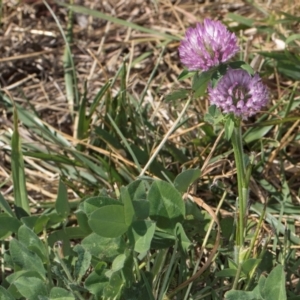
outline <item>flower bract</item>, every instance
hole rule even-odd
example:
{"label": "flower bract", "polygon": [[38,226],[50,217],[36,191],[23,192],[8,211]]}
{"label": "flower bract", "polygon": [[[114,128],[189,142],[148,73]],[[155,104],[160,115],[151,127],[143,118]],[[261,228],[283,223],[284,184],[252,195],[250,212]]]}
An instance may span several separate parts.
{"label": "flower bract", "polygon": [[206,71],[222,63],[224,63],[234,56],[239,50],[237,42],[237,38],[234,33],[229,32],[225,26],[219,21],[214,21],[209,19],[205,19],[203,24],[197,23],[195,28],[191,28],[187,29],[185,36],[179,47],[179,54],[181,62],[191,71],[199,70]]}
{"label": "flower bract", "polygon": [[226,113],[232,113],[236,116],[245,119],[255,114],[259,111],[268,103],[269,95],[268,89],[262,82],[260,77],[257,73],[252,77],[247,71],[240,69],[233,69],[229,68],[226,73],[217,83],[215,87],[209,86],[208,91],[211,104],[214,104]]}

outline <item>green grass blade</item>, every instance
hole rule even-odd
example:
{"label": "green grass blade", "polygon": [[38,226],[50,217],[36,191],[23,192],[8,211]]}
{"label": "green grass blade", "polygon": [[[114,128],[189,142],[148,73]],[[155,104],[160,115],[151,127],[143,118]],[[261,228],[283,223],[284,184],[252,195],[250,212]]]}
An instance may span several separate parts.
{"label": "green grass blade", "polygon": [[139,172],[141,172],[141,167],[136,157],[136,156],[130,146],[126,139],[119,128],[118,127],[111,116],[108,113],[107,116],[109,119],[114,128],[122,140],[128,151],[132,157],[133,160]]}
{"label": "green grass blade", "polygon": [[124,20],[108,15],[105,14],[99,11],[93,10],[82,6],[74,5],[69,5],[61,2],[57,2],[59,5],[64,6],[73,11],[74,12],[88,15],[111,22],[116,24],[134,29],[143,32],[155,35],[156,36],[166,39],[175,40],[180,40],[181,38],[152,29],[137,25],[137,24]]}
{"label": "green grass blade", "polygon": [[71,48],[70,47],[70,43],[72,43],[73,27],[73,11],[69,10],[67,29],[67,34],[65,34],[62,28],[58,19],[53,11],[50,7],[45,0],[43,2],[51,14],[55,21],[65,42],[65,48],[63,58],[63,63],[65,75],[65,79],[67,99],[69,106],[70,111],[73,116],[74,108],[78,108],[79,102],[79,95],[77,81],[75,65],[72,56]]}
{"label": "green grass blade", "polygon": [[159,300],[163,300],[167,292],[169,286],[172,279],[172,276],[170,276],[172,269],[175,267],[177,259],[176,260],[176,256],[178,245],[178,241],[176,240],[172,255],[171,256],[168,267],[164,275],[163,282],[162,280],[162,285],[160,288],[160,292],[158,298]]}
{"label": "green grass blade", "polygon": [[161,52],[159,58],[157,60],[152,72],[151,73],[143,91],[141,94],[139,105],[139,109],[142,105],[146,94],[149,89],[150,84],[154,78],[156,73],[157,73],[157,69],[163,57],[165,51],[165,47],[164,47]]}
{"label": "green grass blade", "polygon": [[14,195],[15,205],[20,208],[21,208],[29,214],[30,214],[30,211],[26,186],[24,167],[24,163],[23,156],[21,150],[21,145],[20,138],[18,130],[18,119],[17,110],[14,106],[14,112],[13,116],[14,124],[14,131],[12,135],[11,145],[12,149],[11,165],[12,171],[13,182],[14,190]]}
{"label": "green grass blade", "polygon": [[16,104],[15,106],[18,112],[19,119],[21,120],[24,125],[25,125],[38,135],[43,137],[43,139],[50,141],[57,145],[61,145],[65,147],[72,147],[72,144],[59,133],[54,129],[52,127],[48,126],[32,113],[29,111],[25,110],[21,106]]}
{"label": "green grass blade", "polygon": [[[75,110],[77,108],[79,103],[78,95],[76,81],[76,72],[71,52],[70,45],[73,41],[73,23],[74,13],[70,10],[68,13],[68,18],[66,38],[66,43],[63,58],[64,73],[66,88],[66,93],[70,111],[71,111],[72,114],[75,107]],[[75,92],[77,95],[77,97],[75,97]],[[74,102],[75,99],[75,104]]]}
{"label": "green grass blade", "polygon": [[111,81],[108,81],[99,91],[96,96],[95,96],[93,101],[90,107],[89,113],[89,117],[90,119],[98,106],[100,101],[103,97],[108,89],[109,89],[111,85]]}
{"label": "green grass blade", "polygon": [[[267,207],[266,211],[265,220],[275,228],[278,229],[279,232],[284,235],[286,230],[286,228],[282,223],[278,221],[278,219],[271,214],[270,215],[269,210]],[[256,203],[252,205],[250,209],[260,215],[264,212],[264,208],[262,204],[258,203]],[[292,242],[299,245],[300,243],[300,238],[296,235],[294,233],[290,233],[289,240]]]}
{"label": "green grass blade", "polygon": [[[76,137],[78,140],[82,140],[86,138],[88,134],[89,125],[89,121],[86,116],[87,93],[87,84],[85,81],[84,86],[84,93],[83,93],[79,109],[78,114],[78,120],[77,124]],[[79,151],[83,151],[85,148],[82,144],[78,144],[77,147],[77,148]]]}

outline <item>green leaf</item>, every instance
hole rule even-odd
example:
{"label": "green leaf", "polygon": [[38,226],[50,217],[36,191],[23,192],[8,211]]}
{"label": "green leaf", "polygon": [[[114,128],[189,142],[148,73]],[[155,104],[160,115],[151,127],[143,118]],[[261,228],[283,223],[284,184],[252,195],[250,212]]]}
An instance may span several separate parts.
{"label": "green leaf", "polygon": [[245,275],[251,277],[255,271],[258,265],[260,264],[261,260],[261,259],[250,258],[243,262],[242,266],[242,270]]}
{"label": "green leaf", "polygon": [[88,216],[95,211],[100,208],[105,206],[112,205],[118,205],[123,206],[123,203],[115,199],[114,199],[107,197],[102,196],[98,196],[96,197],[92,197],[85,200],[83,207],[84,211]]}
{"label": "green leaf", "polygon": [[33,300],[40,300],[41,295],[42,296],[48,296],[47,286],[45,282],[38,278],[34,277],[19,277],[14,283],[14,284],[22,296],[23,296],[28,299]]}
{"label": "green leaf", "polygon": [[188,90],[184,89],[180,89],[175,91],[174,91],[169,94],[165,97],[165,101],[167,102],[171,101],[182,100],[186,98],[188,96],[189,92]]}
{"label": "green leaf", "polygon": [[124,282],[121,275],[120,276],[120,272],[114,272],[111,276],[109,282],[109,284],[105,286],[104,291],[104,299],[119,299]]}
{"label": "green leaf", "polygon": [[[58,215],[58,213],[55,210],[51,211],[51,212],[47,214],[48,219],[47,223],[47,227],[49,228],[62,222],[63,220],[64,222],[64,218],[62,216]],[[47,220],[42,220],[45,221]]]}
{"label": "green leaf", "polygon": [[199,169],[192,169],[184,171],[177,176],[174,181],[174,185],[177,190],[182,193],[186,192],[191,184],[200,177],[201,173],[201,170]]}
{"label": "green leaf", "polygon": [[261,289],[262,290],[265,283],[265,279],[266,279],[262,274],[259,278],[258,282],[256,286],[252,291],[252,293],[256,298],[254,299],[260,299],[258,300],[264,299],[264,298],[261,293]]}
{"label": "green leaf", "polygon": [[211,79],[211,85],[214,89],[216,87],[218,83],[227,72],[228,66],[224,64],[221,64],[219,65],[210,72],[212,72]]}
{"label": "green leaf", "polygon": [[234,128],[235,125],[234,122],[231,117],[228,117],[225,124],[225,137],[227,141],[228,139],[228,142],[231,138]]}
{"label": "green leaf", "polygon": [[24,244],[27,248],[37,254],[45,264],[46,260],[47,262],[48,255],[46,247],[36,234],[29,228],[25,225],[23,225],[19,228],[18,233],[18,237],[20,242]]}
{"label": "green leaf", "polygon": [[109,205],[100,208],[92,213],[89,218],[89,225],[93,231],[99,235],[104,237],[108,237],[112,238],[120,236],[126,232],[128,228],[125,218],[125,214],[124,207],[120,205]]}
{"label": "green leaf", "polygon": [[212,124],[214,126],[221,122],[224,118],[224,117],[221,112],[216,106],[217,105],[212,105],[208,108],[208,112],[204,117],[204,121],[210,123],[208,124]]}
{"label": "green leaf", "polygon": [[86,232],[82,231],[80,227],[75,227],[75,226],[73,227],[67,227],[62,230],[67,234],[67,235],[69,239],[81,239],[85,237],[86,237]]}
{"label": "green leaf", "polygon": [[255,73],[253,69],[250,65],[243,61],[233,61],[235,62],[231,62],[227,65],[234,69],[242,69],[248,72],[250,76],[251,75],[255,75],[253,74]]}
{"label": "green leaf", "polygon": [[231,290],[225,293],[225,299],[230,300],[263,300],[263,298],[257,298],[257,297],[253,292],[239,291],[235,290]]}
{"label": "green leaf", "polygon": [[58,241],[62,243],[62,251],[65,256],[66,256],[70,255],[71,251],[70,240],[70,238],[66,232],[66,228],[62,230],[52,231],[48,238],[48,243],[50,247],[55,247]]}
{"label": "green leaf", "polygon": [[151,243],[151,248],[156,249],[165,249],[174,246],[176,238],[175,238],[174,234],[167,233],[167,232],[155,230],[154,236]]}
{"label": "green leaf", "polygon": [[71,292],[67,290],[60,287],[53,287],[50,292],[50,300],[75,300],[75,298]]}
{"label": "green leaf", "polygon": [[[51,218],[47,215],[39,215],[34,225],[34,228],[33,228],[36,233],[38,233],[42,232],[44,228],[46,228],[47,225]],[[22,220],[23,222],[23,217]]]}
{"label": "green leaf", "polygon": [[3,300],[15,300],[15,299],[4,287],[0,286],[0,299]]}
{"label": "green leaf", "polygon": [[61,180],[59,183],[58,193],[55,205],[56,210],[59,216],[64,217],[62,218],[67,218],[68,215],[70,211],[70,208],[68,200],[68,195],[66,187]]}
{"label": "green leaf", "polygon": [[40,258],[37,254],[33,252],[28,250],[26,246],[22,243],[16,240],[17,239],[12,239],[9,248],[12,261],[14,263],[14,267],[15,271],[18,270],[22,270],[35,271],[40,274],[43,279],[45,276],[45,270],[42,262]]}
{"label": "green leaf", "polygon": [[178,79],[179,80],[183,80],[191,77],[194,76],[195,72],[194,71],[190,71],[186,69],[185,69],[179,74]]}
{"label": "green leaf", "polygon": [[270,273],[273,268],[274,268],[273,263],[273,255],[270,250],[267,250],[263,255],[262,260],[259,266],[259,270],[264,273]]}
{"label": "green leaf", "polygon": [[82,211],[81,210],[77,210],[75,213],[78,225],[81,230],[86,233],[86,235],[90,234],[92,231],[89,226],[88,223],[88,218],[86,214]]}
{"label": "green leaf", "polygon": [[11,217],[15,217],[15,215],[10,206],[1,193],[0,191],[0,208],[2,208],[4,212],[11,216]]}
{"label": "green leaf", "polygon": [[230,258],[228,258],[228,263],[229,269],[237,270],[238,268],[238,266],[235,261]]}
{"label": "green leaf", "polygon": [[141,180],[137,180],[132,182],[127,186],[127,189],[130,195],[130,197],[132,200],[133,201],[137,200],[146,199],[147,195],[146,196],[145,182]]}
{"label": "green leaf", "polygon": [[15,298],[13,299],[22,299],[22,298],[24,299],[20,293],[15,285],[11,284],[8,288],[9,289],[7,289],[10,294]]}
{"label": "green leaf", "polygon": [[35,224],[39,217],[40,216],[28,216],[30,217],[25,217],[21,218],[22,223],[24,224],[31,229],[33,229]]}
{"label": "green leaf", "polygon": [[123,252],[123,254],[118,255],[114,260],[112,264],[111,270],[112,272],[116,272],[122,269],[124,266],[126,260],[126,256]]}
{"label": "green leaf", "polygon": [[232,235],[234,231],[234,218],[232,217],[224,217],[226,218],[222,218],[220,222],[221,227],[222,237],[229,240]]}
{"label": "green leaf", "polygon": [[243,136],[244,139],[247,144],[257,140],[259,140],[265,136],[273,127],[274,126],[264,126],[262,127],[253,127],[246,132]]}
{"label": "green leaf", "polygon": [[237,270],[233,269],[225,268],[227,269],[224,269],[216,273],[216,276],[219,277],[235,277]]}
{"label": "green leaf", "polygon": [[91,233],[90,235],[83,239],[81,245],[94,256],[98,258],[107,262],[112,262],[115,257],[124,251],[125,247],[125,245],[124,241],[120,237],[114,238],[106,238],[98,235],[94,233]]}
{"label": "green leaf", "polygon": [[127,188],[126,187],[122,187],[120,190],[121,199],[124,204],[124,216],[125,222],[128,227],[131,225],[133,220],[135,216],[135,213],[131,198]]}
{"label": "green leaf", "polygon": [[197,98],[204,95],[207,89],[207,87],[208,83],[211,78],[212,72],[210,71],[205,71],[207,72],[195,73],[193,80],[192,87],[192,88],[194,92],[194,97]]}
{"label": "green leaf", "polygon": [[78,257],[76,261],[74,270],[74,274],[77,279],[77,282],[80,283],[82,278],[83,277],[90,266],[91,258],[91,253],[87,251],[86,250],[82,245],[78,244],[72,249],[78,254]]}
{"label": "green leaf", "polygon": [[133,201],[133,205],[135,212],[136,218],[139,219],[147,219],[149,215],[149,202],[146,200],[135,200]]}
{"label": "green leaf", "polygon": [[136,269],[136,265],[134,262],[133,255],[133,251],[128,251],[126,254],[126,258],[122,272],[126,287],[127,286],[132,286],[136,281],[134,271],[135,267]]}
{"label": "green leaf", "polygon": [[97,296],[96,299],[100,299],[103,293],[104,288],[108,285],[109,281],[107,277],[105,275],[106,264],[103,262],[99,262],[96,266],[94,270],[88,277],[85,281],[85,288],[90,291],[93,295]]}
{"label": "green leaf", "polygon": [[237,23],[246,25],[247,27],[251,27],[253,26],[254,20],[253,19],[244,17],[238,14],[232,13],[228,13],[227,16],[229,18],[237,22]]}
{"label": "green leaf", "polygon": [[140,220],[142,221],[137,221],[133,222],[132,227],[131,227],[129,232],[128,233],[129,238],[131,242],[134,246],[134,250],[139,253],[147,252],[150,248],[151,242],[154,235],[156,224],[151,221],[144,221]]}
{"label": "green leaf", "polygon": [[150,204],[150,218],[157,222],[157,226],[162,228],[169,229],[173,230],[177,222],[181,222],[183,220],[185,213],[185,206],[182,198],[180,193],[170,184],[166,182],[162,181],[154,181],[149,191],[148,196],[148,200]]}
{"label": "green leaf", "polygon": [[21,271],[16,271],[6,277],[5,280],[12,285],[18,278],[23,277],[34,277],[38,278],[42,280],[45,278],[41,276],[38,272],[34,271],[20,270]]}
{"label": "green leaf", "polygon": [[268,300],[286,300],[287,298],[286,294],[285,281],[285,275],[283,266],[279,265],[277,265],[271,272],[267,278],[262,292],[265,298],[263,299]]}
{"label": "green leaf", "polygon": [[5,238],[6,236],[11,234],[11,232],[16,233],[22,224],[19,220],[14,217],[10,217],[12,216],[5,214],[7,213],[3,213],[1,214],[0,215],[0,240]]}
{"label": "green leaf", "polygon": [[213,118],[215,118],[219,117],[219,116],[221,113],[217,106],[215,105],[211,105],[210,107],[209,105],[208,112]]}
{"label": "green leaf", "polygon": [[191,242],[187,236],[182,225],[179,223],[177,223],[175,229],[176,235],[179,241],[179,245],[184,254],[187,255],[187,253],[191,245]]}
{"label": "green leaf", "polygon": [[[166,143],[165,146],[166,151],[167,151],[171,154],[175,161],[176,161],[180,164],[184,164],[188,162],[189,160],[187,156],[183,153],[182,149],[177,149],[179,148],[175,145],[170,143]],[[186,122],[185,120],[182,124],[185,122]]]}

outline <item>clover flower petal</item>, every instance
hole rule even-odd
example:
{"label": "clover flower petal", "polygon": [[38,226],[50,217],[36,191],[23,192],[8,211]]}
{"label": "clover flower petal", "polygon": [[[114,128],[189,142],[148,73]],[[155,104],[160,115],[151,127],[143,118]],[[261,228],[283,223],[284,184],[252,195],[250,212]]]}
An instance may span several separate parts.
{"label": "clover flower petal", "polygon": [[255,114],[268,103],[269,95],[267,87],[262,82],[258,74],[256,74],[252,77],[247,71],[240,69],[233,69],[229,68],[224,76],[218,82],[215,87],[209,86],[208,88],[208,92],[211,104],[214,104],[226,113],[232,113],[238,117],[245,119]]}
{"label": "clover flower petal", "polygon": [[237,43],[237,39],[234,33],[229,32],[225,26],[219,21],[214,21],[209,19],[205,19],[203,24],[197,23],[195,28],[191,28],[187,29],[185,36],[179,47],[179,54],[181,62],[191,71],[199,70],[206,71],[209,69],[227,61],[235,55],[239,50]]}

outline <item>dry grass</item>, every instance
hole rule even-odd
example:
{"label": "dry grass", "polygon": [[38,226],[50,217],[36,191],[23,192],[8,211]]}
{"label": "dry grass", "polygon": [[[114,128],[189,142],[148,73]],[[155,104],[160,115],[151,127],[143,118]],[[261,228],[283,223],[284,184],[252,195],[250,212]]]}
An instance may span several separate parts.
{"label": "dry grass", "polygon": [[[74,137],[74,130],[66,97],[62,57],[65,43],[54,20],[41,0],[28,0],[24,1],[8,0],[2,4],[2,20],[0,49],[1,53],[0,62],[1,75],[0,80],[3,91],[26,109],[33,106],[41,119],[61,132],[71,142]],[[75,17],[73,53],[78,79],[82,91],[84,80],[88,81],[90,98],[95,95],[108,79],[112,78],[125,57],[130,65],[133,60],[148,51],[153,52],[148,57],[131,67],[127,81],[128,90],[138,99],[146,83],[161,52],[161,40],[156,36],[143,33],[102,20],[78,14]],[[292,5],[282,1],[257,1],[256,5],[261,11],[244,1],[173,1],[169,0],[153,1],[135,0],[111,1],[93,1],[83,0],[76,3],[146,27],[156,29],[179,37],[183,35],[185,28],[206,17],[228,21],[225,14],[232,12],[259,20],[264,16],[263,11],[274,12],[281,9],[292,14],[296,13],[299,6],[299,0]],[[166,121],[166,113],[169,109],[168,104],[162,103],[163,96],[171,90],[174,84],[178,86],[177,76],[182,70],[177,54],[178,42],[169,43],[146,96],[146,100],[157,105],[152,107],[164,120],[164,127],[166,132],[171,123]],[[41,161],[26,158],[27,187],[32,200],[55,200],[59,174],[44,168]],[[244,57],[247,61],[250,51],[275,49],[277,45],[272,41],[264,41],[262,36],[255,35],[255,31],[240,32],[243,39],[242,45]],[[10,157],[3,152],[0,159],[0,171],[1,191],[7,199],[12,199]],[[284,89],[290,82],[280,83],[280,78],[272,75],[267,83],[273,90],[274,100],[281,97]],[[12,132],[11,115],[0,106],[0,134]],[[67,10],[51,1],[49,3],[56,15],[62,27],[66,29]],[[190,113],[203,113],[208,105],[204,102],[200,104],[195,103]],[[24,143],[35,143],[27,129],[22,127],[21,133]],[[228,174],[222,174],[222,163],[216,176],[231,176],[232,170],[227,170]],[[299,174],[299,164],[287,166],[294,169],[295,174]],[[299,155],[295,149],[292,155]]]}

